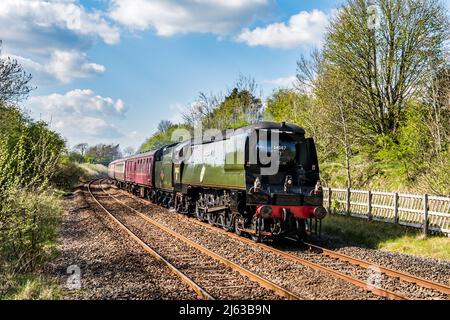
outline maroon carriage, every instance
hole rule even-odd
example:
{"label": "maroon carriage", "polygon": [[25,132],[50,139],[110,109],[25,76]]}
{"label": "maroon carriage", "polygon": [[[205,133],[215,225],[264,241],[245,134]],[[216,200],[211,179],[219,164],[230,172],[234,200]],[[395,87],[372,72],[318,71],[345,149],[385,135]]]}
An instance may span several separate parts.
{"label": "maroon carriage", "polygon": [[153,186],[153,176],[154,152],[147,152],[126,159],[125,164],[125,181],[132,184],[136,186]]}

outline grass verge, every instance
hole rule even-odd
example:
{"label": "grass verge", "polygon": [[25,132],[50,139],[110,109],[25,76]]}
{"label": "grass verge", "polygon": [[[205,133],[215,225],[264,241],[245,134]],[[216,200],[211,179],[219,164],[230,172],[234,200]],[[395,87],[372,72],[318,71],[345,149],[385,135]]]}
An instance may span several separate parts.
{"label": "grass verge", "polygon": [[334,215],[329,215],[323,221],[323,232],[331,236],[335,236],[341,239],[345,242],[373,249],[379,249],[397,253],[402,253],[434,258],[450,260],[450,238],[446,237],[430,236],[424,237],[420,230],[410,228],[376,221],[370,221],[363,219]]}
{"label": "grass verge", "polygon": [[107,177],[108,175],[108,168],[105,166],[101,164],[80,163],[78,165],[84,172],[83,176],[80,178],[84,181],[102,177]]}
{"label": "grass verge", "polygon": [[62,298],[61,290],[60,286],[55,283],[50,279],[41,275],[27,274],[25,275],[21,275],[11,280],[13,283],[12,288],[5,293],[4,295],[0,296],[0,299],[5,300],[53,300]]}

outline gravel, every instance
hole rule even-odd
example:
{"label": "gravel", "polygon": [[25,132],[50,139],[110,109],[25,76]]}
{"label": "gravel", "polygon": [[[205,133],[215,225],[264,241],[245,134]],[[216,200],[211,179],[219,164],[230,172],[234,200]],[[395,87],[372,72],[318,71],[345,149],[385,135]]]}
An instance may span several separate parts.
{"label": "gravel", "polygon": [[328,235],[324,235],[320,238],[314,237],[312,242],[325,248],[329,249],[361,259],[366,260],[379,265],[393,269],[398,270],[439,283],[450,286],[450,261],[399,253],[394,253],[382,250],[369,249],[345,243],[339,239]]}
{"label": "gravel", "polygon": [[[313,281],[316,277],[310,275],[312,270],[295,265],[276,255],[266,252],[261,252],[261,249],[254,247],[249,248],[247,244],[217,233],[191,222],[183,216],[171,213],[167,210],[114,188],[109,190],[118,197],[132,206],[152,216],[156,220],[207,247],[215,250],[219,253],[234,261],[254,268],[275,282],[292,290],[294,282],[296,287],[302,286],[308,290],[301,290],[302,294],[314,299],[354,299],[369,299],[374,297],[365,296],[366,292],[361,292],[362,289],[356,288],[359,292],[357,297],[349,293],[341,283],[337,286],[322,280]],[[395,254],[378,250],[373,250],[356,247],[346,247],[331,238],[321,238],[320,245],[333,249],[338,246],[340,252],[384,266],[445,284],[449,284],[450,268],[449,262],[400,254]],[[401,294],[413,299],[450,299],[448,295],[388,276],[360,267],[319,254],[305,251],[298,248],[284,248],[283,249],[302,258],[323,265],[382,287]],[[301,282],[299,272],[307,275],[308,281]],[[279,270],[276,275],[267,270]],[[261,257],[256,258],[255,253],[260,253]],[[325,291],[322,290],[323,286],[317,284],[325,284]],[[292,279],[288,281],[284,280],[288,276]],[[311,284],[315,288],[310,288],[307,284]],[[347,283],[340,281],[348,287]],[[291,277],[294,271],[295,277]]]}
{"label": "gravel", "polygon": [[350,284],[344,281],[314,270],[262,249],[231,238],[226,235],[215,232],[207,228],[192,223],[187,218],[150,203],[136,200],[137,199],[114,188],[107,190],[129,205],[147,214],[157,221],[177,232],[238,264],[243,266],[250,270],[307,299],[381,299],[368,291]]}
{"label": "gravel", "polygon": [[[64,290],[64,299],[183,299],[191,300],[197,299],[196,294],[162,264],[144,251],[121,231],[89,197],[81,187],[66,199],[66,208],[61,229],[59,249],[60,254],[54,262],[49,267],[59,280]],[[81,273],[81,290],[69,290],[66,286],[68,279],[67,268],[72,265],[79,266]]]}
{"label": "gravel", "polygon": [[92,189],[97,198],[112,214],[129,228],[134,233],[156,251],[209,293],[216,299],[247,299],[270,300],[278,299],[280,298],[271,291],[266,289],[215,260],[207,255],[175,238],[156,227],[150,224],[127,208],[108,197],[100,196],[103,192],[94,186]]}

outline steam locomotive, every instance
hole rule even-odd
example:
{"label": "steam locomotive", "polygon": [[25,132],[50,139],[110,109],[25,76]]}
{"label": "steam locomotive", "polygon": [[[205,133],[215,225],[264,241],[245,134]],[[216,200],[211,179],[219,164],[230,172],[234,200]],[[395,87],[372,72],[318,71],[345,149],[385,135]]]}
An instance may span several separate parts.
{"label": "steam locomotive", "polygon": [[230,131],[207,135],[166,146],[162,148],[111,162],[108,168],[108,174],[117,186],[167,208],[173,208],[186,215],[194,215],[199,219],[229,231],[233,231],[240,235],[247,234],[256,241],[277,237],[294,237],[301,240],[306,237],[308,229],[312,230],[313,220],[317,231],[317,225],[328,214],[323,206],[323,193],[319,177],[319,169],[315,145],[312,138],[305,138],[305,130],[293,124],[266,122],[261,122],[256,124]]}

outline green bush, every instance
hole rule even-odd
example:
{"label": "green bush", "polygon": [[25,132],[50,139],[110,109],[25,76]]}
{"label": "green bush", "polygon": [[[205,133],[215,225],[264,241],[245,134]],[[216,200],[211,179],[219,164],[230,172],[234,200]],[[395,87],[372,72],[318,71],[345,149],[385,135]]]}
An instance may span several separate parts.
{"label": "green bush", "polygon": [[23,189],[11,189],[3,193],[3,200],[0,210],[0,270],[0,291],[4,291],[8,289],[8,278],[5,274],[20,274],[26,272],[30,272],[35,270],[51,257],[55,249],[58,232],[58,228],[62,214],[62,205],[61,196],[55,191],[50,189],[39,192],[28,191]]}
{"label": "green bush", "polygon": [[52,178],[52,184],[59,189],[64,190],[70,190],[82,180],[87,174],[86,170],[85,170],[78,164],[73,162],[66,158],[61,161],[57,166],[55,175]]}

